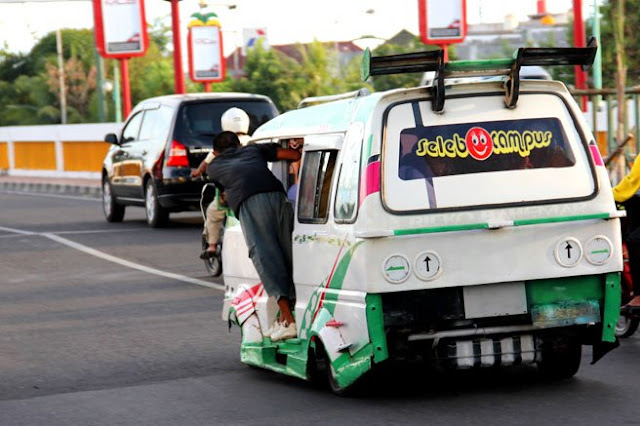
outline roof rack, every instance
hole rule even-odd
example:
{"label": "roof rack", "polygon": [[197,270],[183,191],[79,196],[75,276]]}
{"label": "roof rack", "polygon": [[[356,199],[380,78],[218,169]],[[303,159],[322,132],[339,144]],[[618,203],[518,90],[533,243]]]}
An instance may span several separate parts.
{"label": "roof rack", "polygon": [[442,112],[444,107],[445,93],[444,80],[448,78],[507,75],[508,77],[505,83],[505,105],[509,108],[515,108],[519,95],[520,67],[534,65],[544,66],[557,65],[579,65],[586,71],[593,63],[598,46],[596,38],[591,36],[587,47],[581,48],[572,47],[564,48],[519,48],[511,58],[470,61],[457,61],[445,63],[443,50],[437,50],[386,56],[372,57],[369,48],[364,52],[361,77],[364,82],[371,76],[379,75],[433,71],[436,74],[430,89],[432,93],[432,109],[436,112]]}
{"label": "roof rack", "polygon": [[313,105],[335,101],[340,100],[359,97],[364,96],[368,96],[371,92],[366,88],[362,88],[357,90],[340,94],[335,95],[331,95],[311,97],[304,98],[297,106],[298,109],[306,107]]}

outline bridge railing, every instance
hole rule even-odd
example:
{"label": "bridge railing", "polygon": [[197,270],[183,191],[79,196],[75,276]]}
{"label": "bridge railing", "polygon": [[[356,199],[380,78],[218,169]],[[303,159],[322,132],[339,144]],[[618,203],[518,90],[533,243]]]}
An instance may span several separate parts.
{"label": "bridge railing", "polygon": [[616,139],[618,124],[617,110],[618,104],[617,93],[615,89],[604,89],[572,90],[571,93],[577,98],[584,96],[589,97],[588,110],[585,115],[595,136],[602,155],[611,171],[615,157],[624,154],[626,171],[630,169],[635,157],[640,151],[640,86],[636,86],[625,89],[625,97],[626,111],[624,123],[624,140],[619,143]]}

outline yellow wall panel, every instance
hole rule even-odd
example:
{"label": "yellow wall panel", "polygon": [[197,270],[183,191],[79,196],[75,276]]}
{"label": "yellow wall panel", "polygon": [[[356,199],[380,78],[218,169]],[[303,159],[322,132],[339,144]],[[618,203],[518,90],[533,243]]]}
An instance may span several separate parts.
{"label": "yellow wall panel", "polygon": [[100,172],[104,158],[111,145],[104,142],[87,141],[89,142],[62,142],[63,147],[64,167],[64,171],[77,171]]}
{"label": "yellow wall panel", "polygon": [[8,143],[4,142],[0,142],[0,169],[8,169],[9,167],[8,147]]}
{"label": "yellow wall panel", "polygon": [[55,142],[41,142],[14,142],[14,151],[15,169],[21,169],[46,170],[56,170]]}

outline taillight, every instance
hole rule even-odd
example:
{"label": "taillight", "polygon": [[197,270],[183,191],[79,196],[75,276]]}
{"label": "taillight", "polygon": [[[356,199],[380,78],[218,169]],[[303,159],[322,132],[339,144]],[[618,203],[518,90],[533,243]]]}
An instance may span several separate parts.
{"label": "taillight", "polygon": [[187,155],[187,150],[185,146],[181,143],[175,140],[172,142],[168,157],[166,162],[166,166],[185,167],[189,167],[189,163]]}

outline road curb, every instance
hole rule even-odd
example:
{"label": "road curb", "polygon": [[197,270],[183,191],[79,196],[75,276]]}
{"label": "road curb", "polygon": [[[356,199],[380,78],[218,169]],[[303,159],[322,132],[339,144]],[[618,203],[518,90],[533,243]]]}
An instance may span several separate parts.
{"label": "road curb", "polygon": [[45,193],[61,195],[71,195],[97,199],[101,198],[101,188],[98,186],[51,183],[16,182],[0,182],[0,190],[7,191]]}

